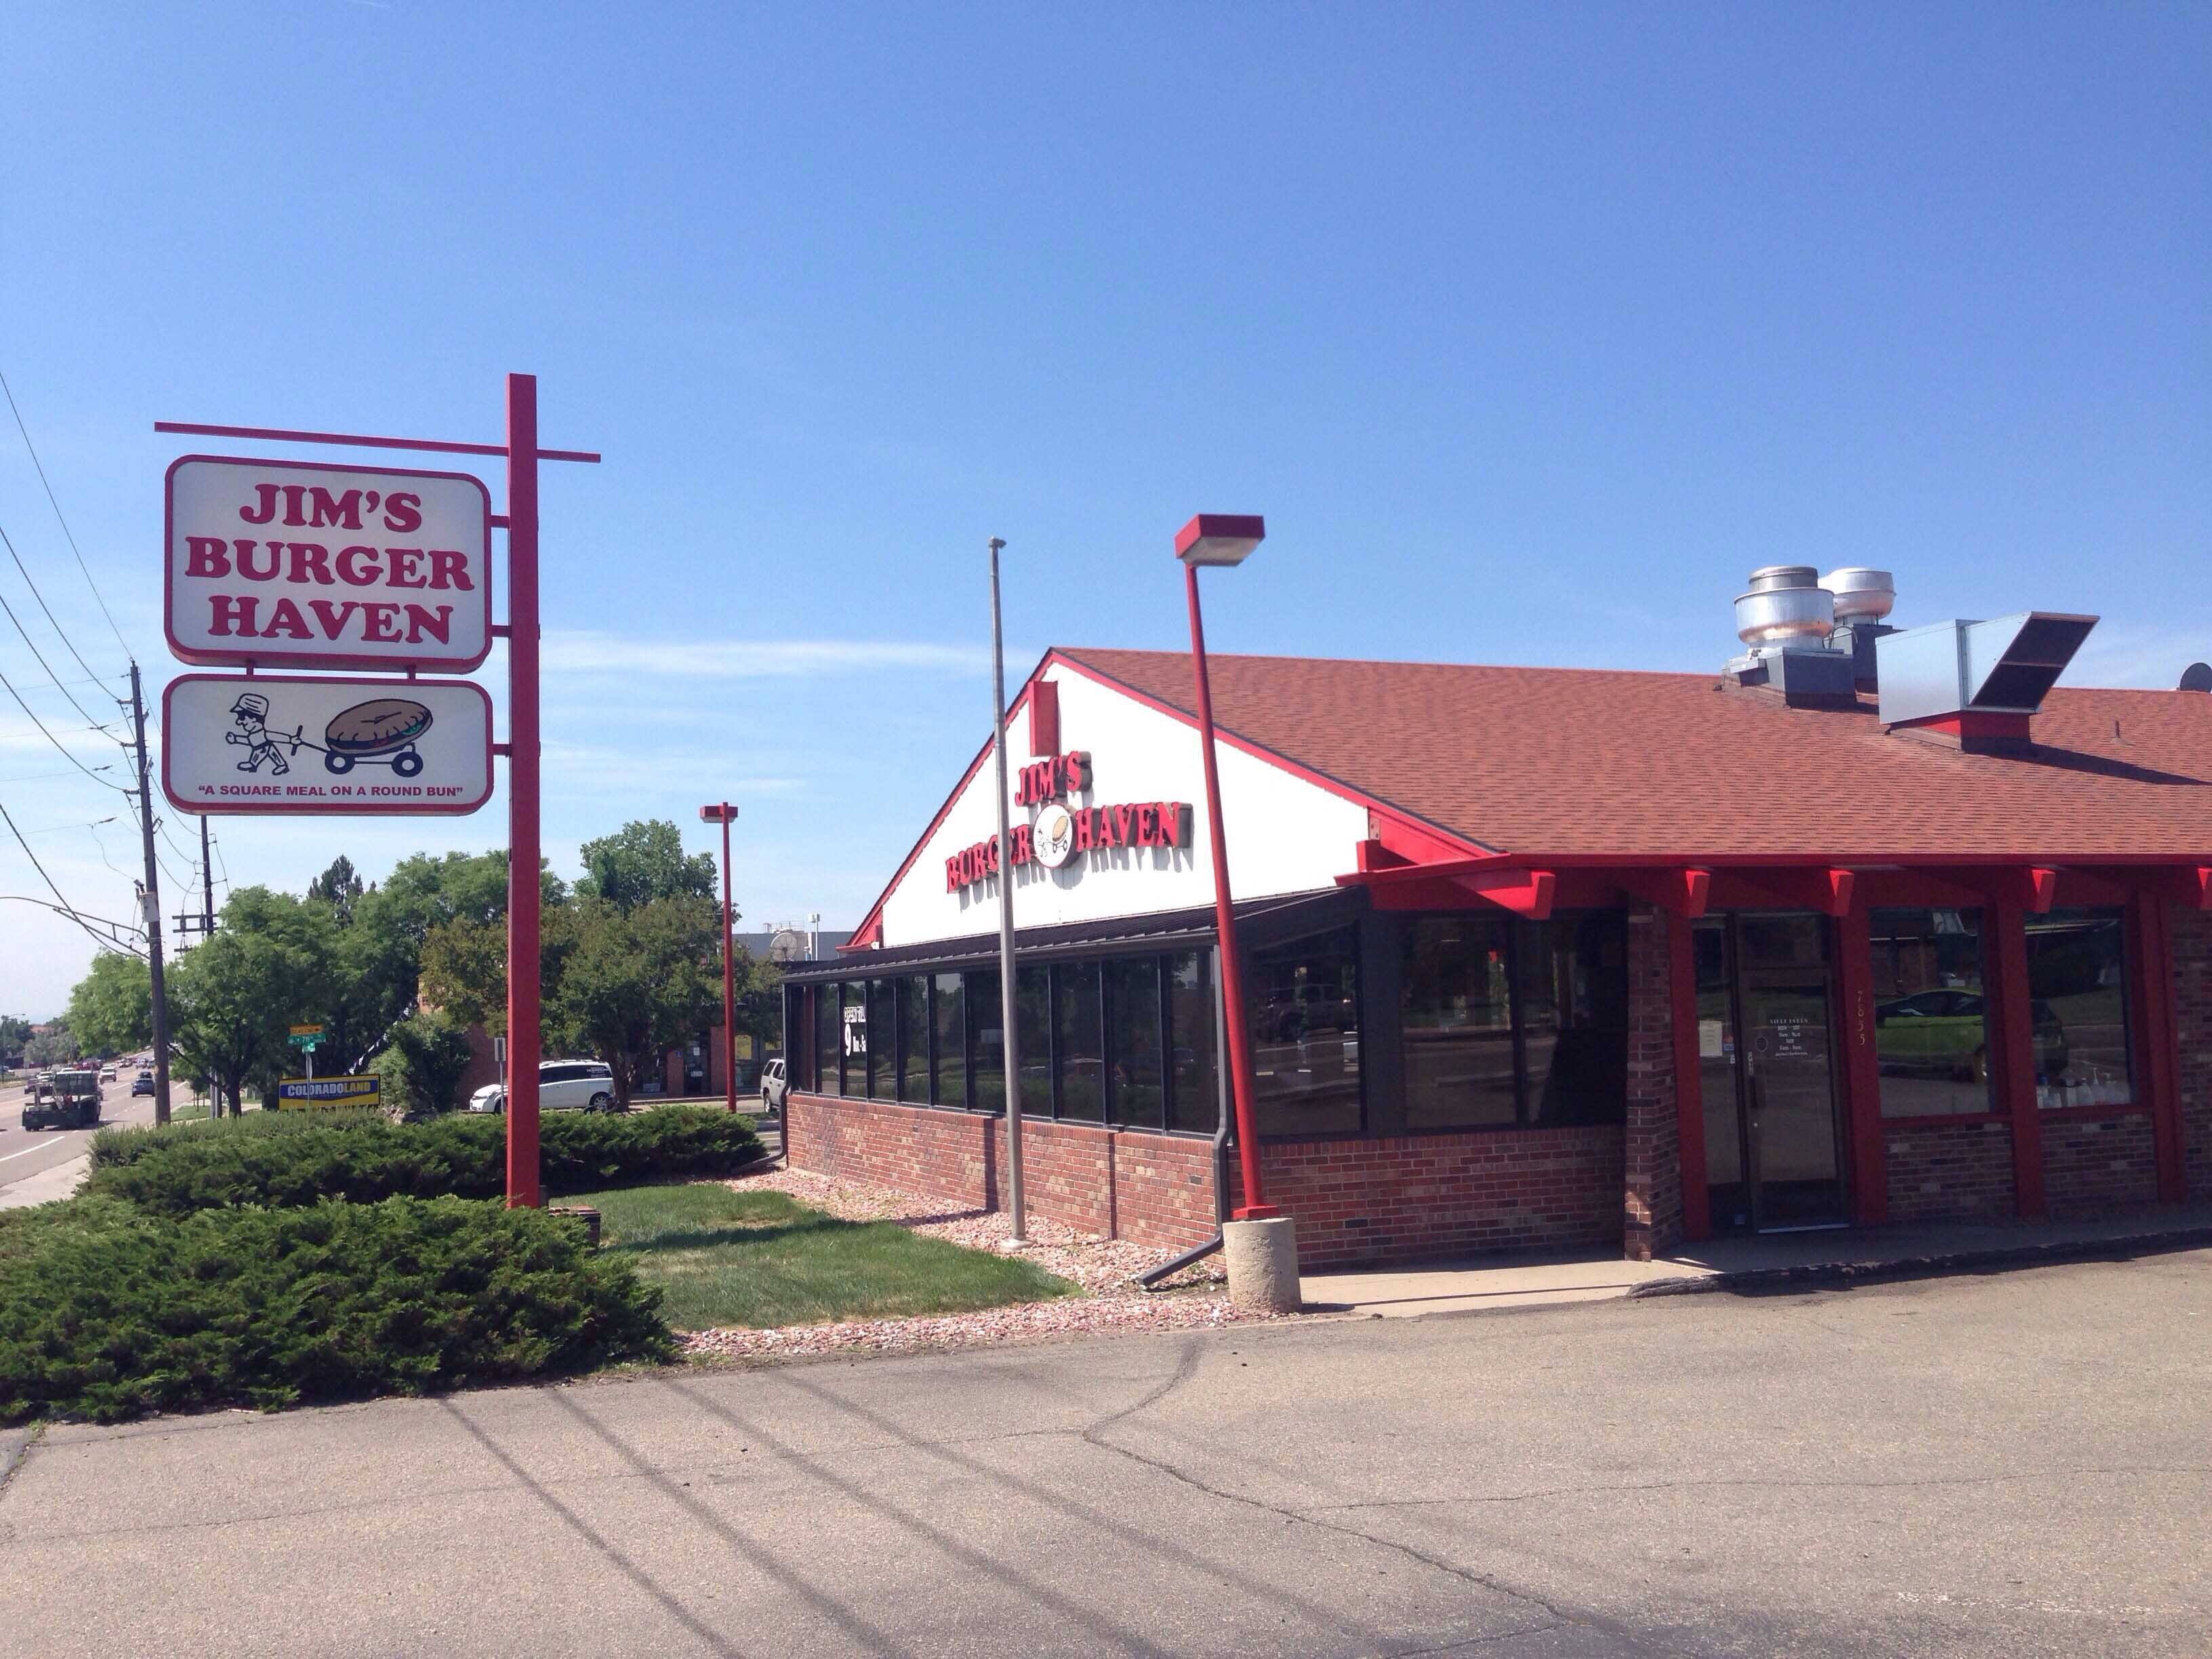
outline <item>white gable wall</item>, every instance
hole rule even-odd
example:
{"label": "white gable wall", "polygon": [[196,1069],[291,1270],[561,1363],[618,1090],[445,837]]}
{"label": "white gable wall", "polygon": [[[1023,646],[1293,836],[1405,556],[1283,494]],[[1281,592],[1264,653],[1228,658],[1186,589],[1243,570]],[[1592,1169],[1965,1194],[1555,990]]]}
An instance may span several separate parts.
{"label": "white gable wall", "polygon": [[[1113,848],[1075,854],[1057,871],[1032,861],[1014,870],[1014,922],[1024,929],[1207,906],[1214,898],[1200,739],[1193,726],[1056,663],[1042,677],[1059,684],[1060,751],[1087,750],[1091,763],[1091,787],[1067,800],[1070,807],[1179,800],[1191,806],[1191,845],[1171,848]],[[1224,743],[1218,750],[1231,890],[1238,901],[1332,889],[1335,877],[1352,868],[1356,844],[1368,834],[1366,808]],[[997,927],[998,876],[947,891],[945,859],[996,835],[994,766],[988,756],[883,904],[881,943],[894,947],[989,933]],[[1030,761],[1026,714],[1009,726],[1008,789],[1012,823],[1033,822],[1036,809],[1012,805],[1021,766]]]}

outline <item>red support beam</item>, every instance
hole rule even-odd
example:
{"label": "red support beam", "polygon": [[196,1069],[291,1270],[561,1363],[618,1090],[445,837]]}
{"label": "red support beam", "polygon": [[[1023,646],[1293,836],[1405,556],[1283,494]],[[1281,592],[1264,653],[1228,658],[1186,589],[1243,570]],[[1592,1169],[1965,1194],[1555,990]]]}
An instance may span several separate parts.
{"label": "red support beam", "polygon": [[2212,910],[2212,867],[2188,864],[2179,866],[2078,866],[2079,872],[2130,892],[2153,894],[2189,910]]}
{"label": "red support beam", "polygon": [[1701,868],[1674,869],[1631,870],[1621,872],[1620,886],[1632,897],[1644,901],[1672,915],[1692,921],[1706,915],[1711,888],[1711,872]]}
{"label": "red support beam", "polygon": [[1538,921],[1547,919],[1553,911],[1558,878],[1551,871],[1523,871],[1499,872],[1494,875],[1462,874],[1452,878],[1453,886],[1523,917]]}
{"label": "red support beam", "polygon": [[1702,1069],[1698,1041],[1698,1013],[1692,920],[1686,915],[1662,912],[1661,918],[1667,931],[1682,1224],[1685,1239],[1695,1243],[1711,1238],[1710,1194],[1702,1095]]}
{"label": "red support beam", "polygon": [[1887,1220],[1886,1153],[1881,1106],[1869,908],[1858,904],[1838,921],[1838,1033],[1851,1167],[1854,1221],[1874,1225]]}
{"label": "red support beam", "polygon": [[1725,872],[1722,893],[1738,900],[1731,908],[1781,908],[1814,911],[1834,918],[1850,914],[1856,889],[1856,872],[1844,868],[1815,867],[1801,869],[1766,868]]}
{"label": "red support beam", "polygon": [[2028,985],[2023,906],[2000,901],[1990,903],[1984,913],[1984,945],[1990,987],[1985,1005],[1993,1026],[1988,1045],[1996,1109],[2008,1114],[2011,1123],[2017,1212],[2022,1219],[2040,1220],[2046,1215],[2040,1118],[2033,1057],[2032,1001]]}
{"label": "red support beam", "polygon": [[2129,905],[2128,994],[2134,1018],[2130,1020],[2136,1099],[2150,1108],[2159,1201],[2170,1204],[2183,1202],[2186,1193],[2184,1133],[2179,1089],[2179,1060],[2172,993],[2172,963],[2163,900],[2139,895]]}

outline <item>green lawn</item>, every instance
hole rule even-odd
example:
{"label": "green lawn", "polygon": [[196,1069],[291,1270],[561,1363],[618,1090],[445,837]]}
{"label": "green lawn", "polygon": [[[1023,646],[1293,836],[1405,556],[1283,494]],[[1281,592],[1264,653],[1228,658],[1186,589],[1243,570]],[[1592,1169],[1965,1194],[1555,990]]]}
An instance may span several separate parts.
{"label": "green lawn", "polygon": [[716,1182],[640,1186],[576,1195],[562,1202],[596,1207],[603,1213],[603,1248],[629,1261],[641,1276],[665,1287],[664,1316],[678,1330],[735,1327],[764,1328],[840,1320],[956,1312],[1076,1293],[1076,1287],[1021,1259],[970,1249],[915,1234],[890,1222],[854,1223],[839,1220],[771,1190],[739,1193]]}

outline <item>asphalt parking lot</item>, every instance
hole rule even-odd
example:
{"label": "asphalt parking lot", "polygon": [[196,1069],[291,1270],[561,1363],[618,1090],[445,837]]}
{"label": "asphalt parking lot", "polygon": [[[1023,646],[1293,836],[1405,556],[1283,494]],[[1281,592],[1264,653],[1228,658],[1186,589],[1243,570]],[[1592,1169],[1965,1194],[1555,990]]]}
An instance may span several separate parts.
{"label": "asphalt parking lot", "polygon": [[55,1427],[21,1449],[0,1498],[0,1655],[438,1653],[1508,1655],[1524,1659],[1641,1655],[2201,1656],[2211,1626],[2212,1251],[1808,1295],[1662,1298],[1519,1314],[1311,1322],[918,1358],[685,1373],[257,1417],[242,1412],[112,1429]]}

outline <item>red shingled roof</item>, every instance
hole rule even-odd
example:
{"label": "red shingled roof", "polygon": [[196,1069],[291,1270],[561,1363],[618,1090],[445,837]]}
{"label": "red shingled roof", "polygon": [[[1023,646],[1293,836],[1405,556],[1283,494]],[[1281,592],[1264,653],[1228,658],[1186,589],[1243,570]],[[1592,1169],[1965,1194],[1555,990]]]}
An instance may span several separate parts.
{"label": "red shingled roof", "polygon": [[[1840,860],[1956,856],[2062,860],[2168,854],[2212,864],[2212,696],[2192,692],[2055,689],[2033,723],[2033,748],[2014,755],[1970,754],[1934,734],[1884,731],[1869,699],[1856,711],[1790,708],[1776,693],[1725,685],[1717,676],[1218,655],[1208,657],[1219,728],[1405,813],[1493,850],[1565,854],[1819,854]],[[1188,654],[1063,647],[1054,655],[1188,715],[1194,707]]]}

